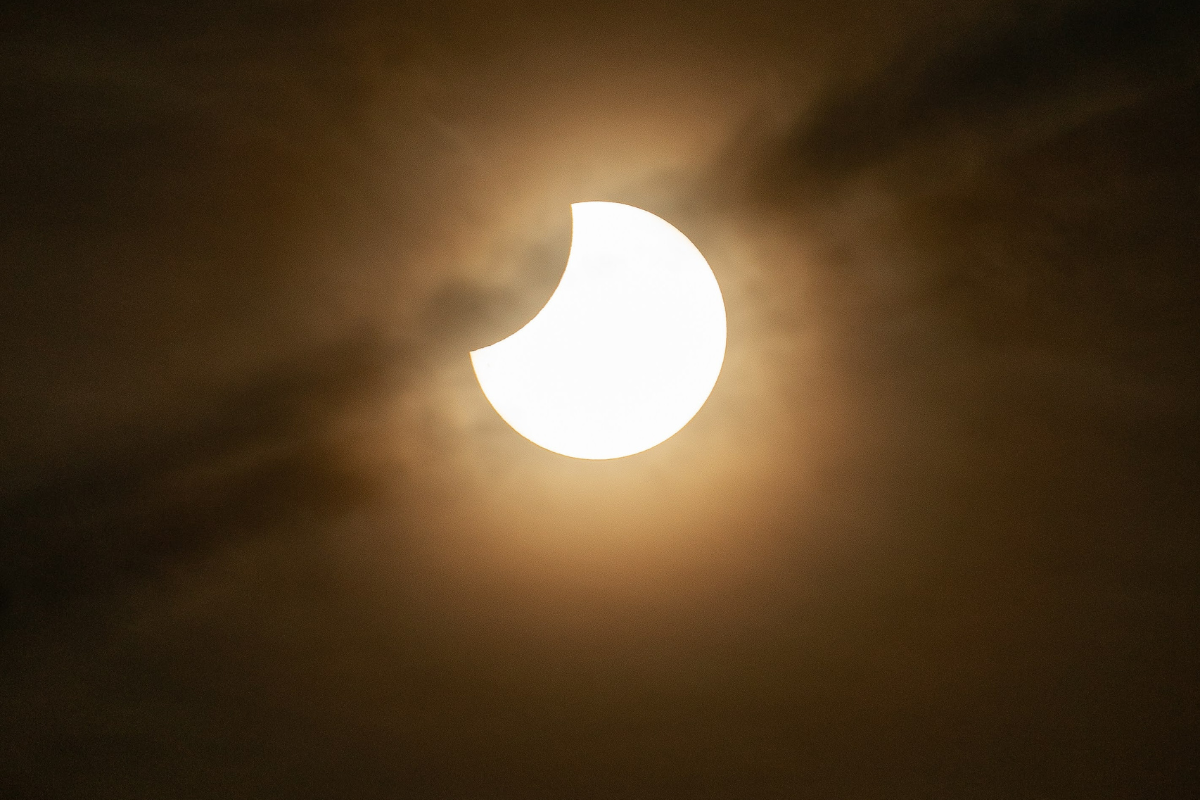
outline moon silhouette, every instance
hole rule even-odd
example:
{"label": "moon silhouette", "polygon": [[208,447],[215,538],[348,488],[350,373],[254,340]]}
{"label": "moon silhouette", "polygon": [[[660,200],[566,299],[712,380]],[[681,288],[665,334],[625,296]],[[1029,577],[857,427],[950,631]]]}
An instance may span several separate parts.
{"label": "moon silhouette", "polygon": [[548,302],[532,320],[508,338],[470,353],[481,389],[500,416],[520,434],[549,451],[580,459],[612,459],[639,453],[657,445],[683,428],[707,401],[720,372],[726,348],[726,310],[716,278],[702,254],[682,233],[655,215],[632,206],[607,202],[574,203],[572,244],[563,276]]}

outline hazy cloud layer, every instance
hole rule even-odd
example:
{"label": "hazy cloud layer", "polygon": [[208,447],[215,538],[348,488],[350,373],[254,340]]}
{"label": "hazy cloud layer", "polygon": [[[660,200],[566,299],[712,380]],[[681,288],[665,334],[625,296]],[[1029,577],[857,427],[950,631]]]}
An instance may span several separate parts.
{"label": "hazy cloud layer", "polygon": [[[1198,379],[1199,16],[1188,3],[729,4],[560,6],[267,3],[99,4],[66,13],[31,4],[3,11],[0,91],[0,614],[0,793],[16,797],[795,797],[1166,797],[1195,790]],[[711,260],[728,302],[731,347],[711,401],[682,434],[637,459],[594,464],[553,457],[509,431],[477,390],[466,353],[518,329],[552,292],[569,248],[569,203],[593,198],[638,203],[677,224]]]}

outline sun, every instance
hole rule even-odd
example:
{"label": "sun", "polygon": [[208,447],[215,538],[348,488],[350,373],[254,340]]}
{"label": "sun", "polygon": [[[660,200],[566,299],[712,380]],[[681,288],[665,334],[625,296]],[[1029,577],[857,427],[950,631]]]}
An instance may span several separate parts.
{"label": "sun", "polygon": [[520,330],[496,344],[471,352],[473,366],[483,392],[501,417],[520,434],[549,451],[580,459],[613,459],[642,452],[666,440],[686,425],[705,403],[720,373],[726,346],[726,318],[724,302],[715,275],[699,250],[678,230],[655,215],[631,206],[607,202],[573,203],[573,232],[570,254],[559,285],[543,309]]}

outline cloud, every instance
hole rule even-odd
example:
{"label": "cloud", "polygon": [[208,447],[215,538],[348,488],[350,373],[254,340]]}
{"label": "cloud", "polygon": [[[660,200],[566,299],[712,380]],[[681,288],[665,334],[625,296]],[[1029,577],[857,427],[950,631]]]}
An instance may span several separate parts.
{"label": "cloud", "polygon": [[1194,48],[1200,17],[1189,3],[1161,2],[1001,8],[973,29],[947,40],[916,40],[880,70],[859,85],[830,84],[823,95],[803,111],[775,157],[767,161],[762,172],[767,193],[787,192],[789,187],[835,186],[868,173],[878,178],[898,169],[909,186],[953,177],[968,162],[1003,157],[1008,151],[1033,147],[1095,117],[1193,83],[1197,79]]}
{"label": "cloud", "polygon": [[0,542],[9,590],[24,604],[67,601],[76,595],[107,591],[125,582],[146,580],[173,563],[201,557],[218,545],[273,531],[286,536],[294,520],[325,516],[372,494],[371,477],[351,468],[337,428],[351,410],[383,392],[401,388],[412,368],[408,355],[369,339],[347,341],[324,353],[308,353],[301,363],[281,364],[230,396],[195,423],[148,447],[128,453],[119,461],[100,461],[54,478],[9,502],[0,512]]}
{"label": "cloud", "polygon": [[[1193,646],[1197,402],[1195,12],[1183,4],[886,4],[700,5],[678,9],[473,6],[202,4],[166,11],[135,3],[23,27],[1,158],[21,167],[4,214],[0,422],[0,604],[5,610],[0,778],[34,796],[367,796],[796,794],[886,796],[1187,794]],[[551,293],[569,246],[569,202],[582,196],[646,203],[694,238],[719,274],[730,314],[730,350],[718,391],[684,433],[634,461],[600,464],[555,460],[511,432],[479,396],[465,353],[517,329]]]}

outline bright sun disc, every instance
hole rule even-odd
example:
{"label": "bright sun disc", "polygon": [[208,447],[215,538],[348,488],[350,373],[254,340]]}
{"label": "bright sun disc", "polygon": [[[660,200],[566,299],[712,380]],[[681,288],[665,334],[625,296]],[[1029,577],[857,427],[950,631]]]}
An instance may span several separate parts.
{"label": "bright sun disc", "polygon": [[631,206],[605,202],[573,203],[573,235],[569,259],[558,287],[542,310],[523,328],[502,341],[470,353],[482,391],[502,418],[527,439],[553,452],[581,459],[610,459],[634,454],[655,446],[679,431],[701,408],[715,384],[723,362],[726,343],[726,311],[715,276],[702,255],[683,234],[657,216]]}

